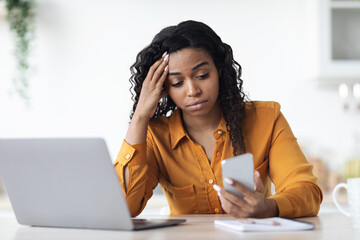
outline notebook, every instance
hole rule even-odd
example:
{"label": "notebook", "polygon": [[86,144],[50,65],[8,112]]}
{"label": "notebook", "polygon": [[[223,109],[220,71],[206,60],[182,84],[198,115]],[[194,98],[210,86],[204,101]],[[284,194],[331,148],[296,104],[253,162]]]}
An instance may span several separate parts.
{"label": "notebook", "polygon": [[185,221],[184,219],[142,220],[131,218],[128,208],[104,140],[99,138],[65,138],[63,139],[0,139],[0,177],[3,181],[19,224],[35,226],[103,229],[126,230],[136,230],[175,225]]}
{"label": "notebook", "polygon": [[215,225],[221,227],[226,228],[232,230],[246,232],[263,232],[286,231],[291,231],[310,230],[314,229],[314,224],[295,220],[293,220],[277,217],[273,218],[257,219],[248,220],[250,219],[236,220],[215,220]]}

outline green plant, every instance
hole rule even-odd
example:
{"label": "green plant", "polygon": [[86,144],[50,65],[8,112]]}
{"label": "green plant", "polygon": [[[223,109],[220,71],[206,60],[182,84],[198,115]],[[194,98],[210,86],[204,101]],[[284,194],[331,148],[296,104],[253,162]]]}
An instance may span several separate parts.
{"label": "green plant", "polygon": [[13,85],[16,93],[27,102],[29,99],[29,64],[30,44],[34,37],[35,25],[35,0],[5,0],[6,4],[6,8],[8,12],[7,19],[9,26],[14,42],[14,54],[16,62],[16,67],[17,71],[13,79]]}

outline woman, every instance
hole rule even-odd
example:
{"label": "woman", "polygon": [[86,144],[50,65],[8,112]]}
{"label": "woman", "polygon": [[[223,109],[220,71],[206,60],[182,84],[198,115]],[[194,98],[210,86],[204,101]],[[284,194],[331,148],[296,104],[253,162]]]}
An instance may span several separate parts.
{"label": "woman", "polygon": [[[211,28],[201,22],[188,21],[165,28],[156,35],[151,44],[138,54],[135,64],[131,67],[134,102],[130,125],[115,164],[115,168],[119,177],[132,216],[139,215],[152,195],[153,189],[160,183],[170,206],[171,214],[220,213],[228,213],[235,217],[271,217],[275,216],[288,217],[313,216],[317,214],[322,200],[322,193],[312,173],[312,167],[306,160],[298,145],[286,120],[280,111],[280,104],[273,102],[254,102],[248,101],[242,89],[241,66],[234,60],[231,47],[223,42]],[[240,198],[222,189],[221,160],[250,151],[254,156],[254,191],[250,191],[239,183],[231,179],[225,179],[243,194],[245,198]],[[275,184],[276,194],[272,195],[270,187],[271,182]]]}

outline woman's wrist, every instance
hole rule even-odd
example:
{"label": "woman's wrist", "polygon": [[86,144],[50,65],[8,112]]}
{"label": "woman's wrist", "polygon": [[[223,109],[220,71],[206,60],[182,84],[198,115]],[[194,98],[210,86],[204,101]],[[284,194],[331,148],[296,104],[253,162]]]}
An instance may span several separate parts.
{"label": "woman's wrist", "polygon": [[146,117],[139,116],[138,114],[134,113],[133,118],[132,116],[131,122],[125,137],[125,141],[129,144],[132,145],[142,143],[146,141],[147,129],[149,121]]}
{"label": "woman's wrist", "polygon": [[267,216],[265,217],[277,217],[279,216],[279,212],[277,204],[275,200],[270,198],[266,198],[265,201],[265,202],[267,206],[267,211],[266,215],[269,215]]}
{"label": "woman's wrist", "polygon": [[133,121],[137,124],[145,124],[147,125],[149,121],[152,118],[148,116],[150,115],[146,113],[143,113],[137,109],[137,111],[136,109],[131,120],[131,124]]}

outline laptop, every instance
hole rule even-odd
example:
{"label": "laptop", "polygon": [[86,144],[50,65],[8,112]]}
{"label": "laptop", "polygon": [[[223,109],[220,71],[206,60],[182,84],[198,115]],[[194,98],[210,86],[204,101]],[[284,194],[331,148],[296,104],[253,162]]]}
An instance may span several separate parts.
{"label": "laptop", "polygon": [[157,219],[151,220],[131,218],[126,201],[121,189],[119,180],[114,169],[105,141],[100,138],[67,138],[59,139],[0,139],[0,177],[3,181],[15,214],[18,223],[24,225],[52,227],[127,230],[138,230],[176,225],[186,221],[183,219]]}

